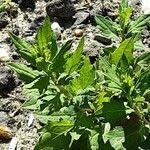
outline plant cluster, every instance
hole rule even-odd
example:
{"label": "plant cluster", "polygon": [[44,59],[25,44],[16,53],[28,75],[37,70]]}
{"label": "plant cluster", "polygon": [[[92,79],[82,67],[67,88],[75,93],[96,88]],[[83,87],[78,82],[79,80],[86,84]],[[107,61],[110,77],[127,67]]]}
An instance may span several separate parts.
{"label": "plant cluster", "polygon": [[5,1],[1,0],[4,2],[0,3],[0,12],[2,12],[6,10],[6,7],[10,4],[11,0],[3,0]]}
{"label": "plant cluster", "polygon": [[43,24],[39,29],[36,37],[36,41],[34,45],[29,44],[12,33],[10,35],[13,42],[22,58],[27,61],[27,65],[23,64],[9,63],[9,66],[18,73],[20,78],[25,82],[23,89],[28,98],[28,100],[22,105],[26,109],[33,110],[36,117],[45,126],[40,130],[41,136],[34,149],[35,150],[90,150],[122,150],[126,149],[130,150],[146,149],[150,149],[150,106],[149,102],[150,94],[150,52],[146,52],[139,56],[134,56],[133,53],[136,49],[137,43],[141,40],[139,35],[150,19],[150,15],[144,15],[139,17],[134,21],[130,21],[132,10],[128,5],[128,0],[122,0],[119,9],[118,23],[113,22],[108,18],[99,15],[95,17],[100,29],[105,36],[116,39],[117,45],[116,47],[112,46],[104,50],[104,54],[97,59],[95,68],[91,63],[88,56],[81,55],[84,47],[84,38],[82,38],[74,53],[70,52],[72,41],[67,41],[63,46],[59,47],[54,34],[51,28],[49,19],[47,16]]}

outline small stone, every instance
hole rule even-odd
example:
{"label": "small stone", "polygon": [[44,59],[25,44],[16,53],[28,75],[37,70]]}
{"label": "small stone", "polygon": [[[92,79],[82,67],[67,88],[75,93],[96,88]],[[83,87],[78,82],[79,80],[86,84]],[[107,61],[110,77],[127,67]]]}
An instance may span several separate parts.
{"label": "small stone", "polygon": [[59,22],[53,22],[51,25],[51,27],[57,38],[58,40],[60,38],[61,34],[61,28],[59,24],[57,23]]}
{"label": "small stone", "polygon": [[148,0],[141,0],[142,6],[142,10],[144,13],[145,14],[149,14],[150,12],[150,4]]}
{"label": "small stone", "polygon": [[9,54],[8,51],[2,48],[0,48],[0,62],[5,62],[10,60]]}
{"label": "small stone", "polygon": [[4,141],[5,140],[10,140],[12,138],[12,134],[10,129],[8,127],[4,126],[1,125],[0,128],[0,140]]}
{"label": "small stone", "polygon": [[35,1],[37,0],[20,0],[19,2],[19,6],[21,10],[25,10],[29,9],[34,10],[35,8]]}
{"label": "small stone", "polygon": [[81,29],[75,29],[74,31],[74,35],[77,37],[82,37],[83,35],[83,30]]}
{"label": "small stone", "polygon": [[94,40],[95,40],[103,44],[104,45],[111,45],[112,43],[111,39],[109,39],[101,35],[97,34],[96,36],[95,34]]}
{"label": "small stone", "polygon": [[76,11],[71,1],[69,0],[54,0],[50,2],[47,4],[46,10],[47,14],[51,17],[65,18],[69,18],[73,16],[76,12]]}
{"label": "small stone", "polygon": [[3,95],[7,94],[8,93],[13,90],[16,86],[15,78],[14,77],[11,70],[9,70],[11,69],[5,66],[1,66],[0,69],[0,94]]}
{"label": "small stone", "polygon": [[0,29],[3,28],[4,28],[8,25],[9,21],[8,23],[8,18],[7,13],[3,12],[1,13],[0,14]]}
{"label": "small stone", "polygon": [[74,24],[77,25],[84,23],[87,21],[90,15],[88,12],[77,12],[75,15],[76,20]]}

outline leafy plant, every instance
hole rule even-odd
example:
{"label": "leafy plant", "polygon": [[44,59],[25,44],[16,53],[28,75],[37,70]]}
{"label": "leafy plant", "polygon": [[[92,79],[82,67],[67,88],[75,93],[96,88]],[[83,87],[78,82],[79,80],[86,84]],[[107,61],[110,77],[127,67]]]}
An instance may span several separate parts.
{"label": "leafy plant", "polygon": [[128,4],[128,0],[121,0],[121,2],[119,6],[118,17],[116,22],[112,21],[109,17],[105,17],[100,15],[96,15],[95,19],[101,32],[103,35],[109,38],[114,38],[118,44],[119,41],[119,43],[123,41],[128,38],[133,37],[134,41],[135,50],[137,48],[143,49],[144,47],[140,38],[140,35],[142,31],[146,26],[150,20],[150,14],[142,15],[136,18],[136,20],[131,20],[132,16],[132,9]]}
{"label": "leafy plant", "polygon": [[[23,109],[29,109],[33,111],[36,118],[43,124],[43,128],[39,130],[41,135],[38,142],[35,146],[34,150],[63,150],[61,149],[70,150],[117,150],[132,149],[136,150],[149,148],[150,130],[150,118],[149,114],[150,110],[150,105],[148,100],[150,95],[150,85],[149,81],[150,75],[150,53],[148,52],[136,57],[133,54],[135,43],[135,37],[133,33],[128,37],[126,33],[122,34],[124,38],[120,42],[118,47],[109,52],[109,55],[101,56],[98,59],[95,67],[92,66],[88,56],[83,56],[82,53],[84,45],[84,38],[82,38],[74,53],[70,51],[72,41],[67,41],[63,46],[59,47],[51,28],[49,18],[47,17],[38,31],[35,44],[32,45],[21,39],[12,33],[10,35],[13,42],[16,47],[16,51],[27,61],[27,65],[21,64],[9,63],[9,66],[19,74],[21,79],[25,82],[23,89],[28,99],[23,105]],[[113,22],[105,21],[110,25],[107,29],[106,26],[102,23],[103,28],[107,35],[118,37],[116,33],[111,34],[113,28],[110,28]],[[129,26],[127,14],[126,19],[122,20],[121,28],[126,28]],[[120,10],[122,13],[123,9],[128,8],[126,2],[128,1],[122,1]],[[135,31],[130,25],[130,31]],[[106,32],[108,28],[110,31]]]}
{"label": "leafy plant", "polygon": [[0,12],[5,11],[6,7],[8,6],[11,1],[12,0],[5,0],[1,3],[0,4]]}

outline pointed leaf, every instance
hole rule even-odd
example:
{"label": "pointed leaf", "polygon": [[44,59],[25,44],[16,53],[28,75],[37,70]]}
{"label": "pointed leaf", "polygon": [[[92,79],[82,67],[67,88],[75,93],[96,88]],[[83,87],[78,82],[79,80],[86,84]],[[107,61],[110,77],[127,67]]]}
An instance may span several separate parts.
{"label": "pointed leaf", "polygon": [[119,27],[115,24],[113,23],[115,22],[110,21],[112,20],[107,19],[104,17],[100,15],[97,15],[95,18],[97,24],[98,24],[101,31],[103,35],[110,38],[114,38],[118,40],[119,40],[117,28]]}
{"label": "pointed leaf", "polygon": [[133,21],[128,30],[128,33],[132,32],[133,33],[137,33],[142,31],[140,30],[143,30],[146,26],[147,24],[150,20],[150,14],[148,14],[138,17],[134,22]]}
{"label": "pointed leaf", "polygon": [[8,66],[14,70],[19,74],[19,78],[27,83],[29,83],[33,81],[38,75],[37,72],[36,72],[30,68],[25,65],[21,64],[11,63],[10,62]]}
{"label": "pointed leaf", "polygon": [[32,64],[35,64],[35,58],[33,53],[32,52],[32,46],[28,43],[22,39],[12,33],[9,33],[10,36],[14,44],[17,49],[16,51],[20,54],[22,58],[23,58],[28,62]]}
{"label": "pointed leaf", "polygon": [[123,142],[125,141],[124,132],[123,128],[119,127],[117,127],[107,133],[103,135],[104,141],[110,140],[109,141],[112,147],[116,150],[125,150],[125,148],[123,146]]}
{"label": "pointed leaf", "polygon": [[80,71],[80,75],[77,79],[73,80],[72,85],[72,87],[73,91],[77,92],[77,91],[82,89],[83,90],[94,83],[94,71],[92,65],[91,66],[90,61],[88,57],[86,56],[84,61],[84,65],[82,67]]}
{"label": "pointed leaf", "polygon": [[53,59],[52,61],[53,69],[55,72],[59,72],[60,73],[64,71],[64,65],[66,62],[67,61],[65,57],[66,51],[67,53],[70,49],[72,44],[72,41],[70,40],[66,42],[64,46],[60,49]]}
{"label": "pointed leaf", "polygon": [[123,53],[126,57],[126,60],[127,58],[129,64],[132,62],[133,58],[133,54],[134,42],[132,38],[127,38],[129,39],[124,40],[119,47],[120,48],[118,48],[112,53],[111,62],[116,65],[118,65],[118,64],[120,61],[123,55]]}
{"label": "pointed leaf", "polygon": [[50,41],[51,43],[51,37],[53,36],[53,32],[52,31],[49,17],[47,16],[44,21],[43,25],[39,28],[37,35],[36,39],[37,37],[37,42],[38,46],[40,49],[41,50],[46,46],[47,46]]}
{"label": "pointed leaf", "polygon": [[82,56],[82,53],[84,45],[84,39],[82,38],[76,50],[72,56],[67,60],[65,68],[65,71],[70,74],[78,69],[78,67],[79,67]]}

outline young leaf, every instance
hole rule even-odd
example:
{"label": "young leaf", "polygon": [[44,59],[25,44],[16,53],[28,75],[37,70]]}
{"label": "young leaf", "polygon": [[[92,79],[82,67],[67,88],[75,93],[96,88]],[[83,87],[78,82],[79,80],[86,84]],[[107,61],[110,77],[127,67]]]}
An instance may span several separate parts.
{"label": "young leaf", "polygon": [[65,67],[65,73],[66,71],[69,75],[70,74],[78,69],[79,66],[81,61],[83,48],[84,44],[84,38],[82,38],[76,50],[72,56],[67,60]]}
{"label": "young leaf", "polygon": [[146,15],[141,16],[136,19],[136,21],[135,21],[130,24],[129,30],[128,28],[128,33],[132,32],[133,33],[137,33],[141,32],[141,29],[142,31],[150,20],[150,14],[146,14]]}
{"label": "young leaf", "polygon": [[83,90],[94,83],[94,75],[95,77],[94,72],[92,65],[91,66],[90,61],[88,57],[89,56],[86,56],[84,61],[84,65],[82,67],[80,71],[80,75],[77,79],[73,80],[72,85],[72,87],[73,91],[77,92],[77,91],[82,89]]}
{"label": "young leaf", "polygon": [[38,40],[36,41],[40,50],[41,50],[46,46],[47,46],[50,41],[51,43],[51,37],[53,37],[53,32],[52,31],[49,17],[47,16],[44,21],[43,26],[40,27],[38,31],[36,39]]}
{"label": "young leaf", "polygon": [[129,7],[127,8],[120,13],[120,17],[121,25],[123,29],[128,25],[130,18],[132,14],[132,8]]}
{"label": "young leaf", "polygon": [[9,65],[8,66],[14,70],[19,74],[19,78],[27,83],[29,83],[33,81],[38,75],[37,72],[36,72],[30,68],[25,65],[21,64],[9,63]]}
{"label": "young leaf", "polygon": [[33,53],[32,52],[32,46],[28,43],[22,39],[18,37],[12,33],[9,33],[10,36],[14,44],[17,49],[17,51],[21,56],[23,58],[28,62],[32,64],[35,64],[35,58]]}
{"label": "young leaf", "polygon": [[133,58],[133,54],[134,42],[132,38],[127,38],[129,39],[124,40],[119,47],[120,48],[118,48],[112,53],[111,62],[116,65],[118,65],[118,64],[122,58],[123,54],[126,56],[126,60],[127,59],[129,64],[132,62]]}
{"label": "young leaf", "polygon": [[70,50],[72,43],[72,41],[70,40],[66,42],[64,46],[60,49],[53,59],[52,61],[53,71],[58,72],[60,73],[64,71],[64,65],[66,62],[65,56],[66,52],[68,52]]}
{"label": "young leaf", "polygon": [[112,21],[107,19],[104,17],[100,15],[97,15],[95,18],[97,24],[98,24],[101,31],[103,35],[110,38],[114,38],[118,40],[119,39],[118,34],[117,28],[118,28],[117,24],[113,24],[115,23],[113,22]]}

